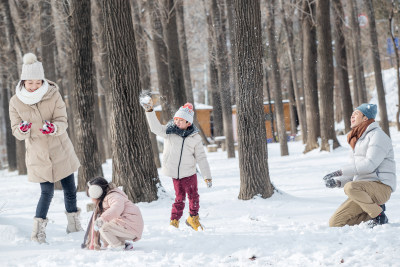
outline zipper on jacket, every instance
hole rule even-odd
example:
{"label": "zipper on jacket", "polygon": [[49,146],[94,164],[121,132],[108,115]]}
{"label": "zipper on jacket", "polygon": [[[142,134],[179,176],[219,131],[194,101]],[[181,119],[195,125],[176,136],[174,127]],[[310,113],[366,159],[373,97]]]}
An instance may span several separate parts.
{"label": "zipper on jacket", "polygon": [[181,137],[183,138],[181,150],[179,162],[178,167],[178,175],[177,179],[179,179],[179,171],[182,157],[183,149],[184,144],[185,140],[186,137]]}

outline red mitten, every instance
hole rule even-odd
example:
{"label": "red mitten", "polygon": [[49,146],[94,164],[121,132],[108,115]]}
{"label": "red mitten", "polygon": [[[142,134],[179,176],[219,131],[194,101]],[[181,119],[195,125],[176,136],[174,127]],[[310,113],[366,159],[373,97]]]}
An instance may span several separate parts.
{"label": "red mitten", "polygon": [[45,125],[44,123],[43,128],[39,129],[43,134],[49,134],[54,133],[55,129],[55,125],[54,124],[49,122],[50,121],[45,120]]}
{"label": "red mitten", "polygon": [[19,123],[19,128],[21,131],[25,133],[29,131],[31,127],[32,123],[28,123],[27,121],[21,121],[20,125]]}

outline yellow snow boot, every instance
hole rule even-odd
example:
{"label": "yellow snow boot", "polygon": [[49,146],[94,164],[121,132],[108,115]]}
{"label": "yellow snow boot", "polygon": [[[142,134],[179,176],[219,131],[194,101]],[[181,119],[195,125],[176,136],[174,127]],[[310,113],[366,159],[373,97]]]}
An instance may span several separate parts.
{"label": "yellow snow boot", "polygon": [[179,220],[173,219],[175,220],[171,220],[170,223],[170,225],[175,226],[173,227],[179,228]]}
{"label": "yellow snow boot", "polygon": [[186,223],[187,225],[191,227],[196,231],[198,231],[199,226],[200,227],[202,231],[203,229],[203,228],[199,221],[199,215],[193,216],[191,215],[187,218]]}

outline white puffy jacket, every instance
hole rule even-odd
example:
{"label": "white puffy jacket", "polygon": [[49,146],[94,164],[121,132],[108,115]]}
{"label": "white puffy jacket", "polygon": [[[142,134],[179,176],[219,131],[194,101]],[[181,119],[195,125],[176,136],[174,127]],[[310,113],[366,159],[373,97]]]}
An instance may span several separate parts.
{"label": "white puffy jacket", "polygon": [[198,164],[202,175],[204,179],[212,179],[210,170],[202,142],[201,136],[197,133],[194,133],[184,138],[175,134],[166,134],[167,125],[161,125],[154,111],[150,112],[146,112],[146,115],[151,131],[155,134],[164,138],[164,147],[162,163],[162,173],[167,176],[178,179],[190,176],[196,173],[196,163]]}
{"label": "white puffy jacket", "polygon": [[379,181],[391,187],[393,193],[396,189],[396,168],[394,158],[394,153],[392,143],[390,138],[379,126],[377,122],[373,122],[368,127],[361,137],[357,140],[354,150],[352,150],[350,163],[342,168],[343,176],[337,179],[341,181],[341,188],[349,181]]}

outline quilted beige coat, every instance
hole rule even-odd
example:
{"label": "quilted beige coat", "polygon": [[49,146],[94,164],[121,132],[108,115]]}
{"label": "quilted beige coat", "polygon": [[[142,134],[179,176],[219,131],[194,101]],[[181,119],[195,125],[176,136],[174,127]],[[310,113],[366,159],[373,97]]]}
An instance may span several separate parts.
{"label": "quilted beige coat", "polygon": [[[26,154],[26,162],[28,174],[28,180],[32,182],[36,182],[40,183],[49,181],[53,183],[66,177],[78,170],[80,164],[66,130],[68,126],[66,108],[58,89],[58,85],[48,80],[49,85],[47,93],[43,97],[41,101],[36,104],[30,105],[25,104],[15,95],[10,99],[9,112],[10,116],[12,133],[19,140],[25,140]],[[46,119],[56,125],[56,131],[54,135],[45,135],[38,130],[42,127]],[[19,125],[22,121],[27,121],[33,123],[30,132],[26,133],[21,133],[19,129]]]}

